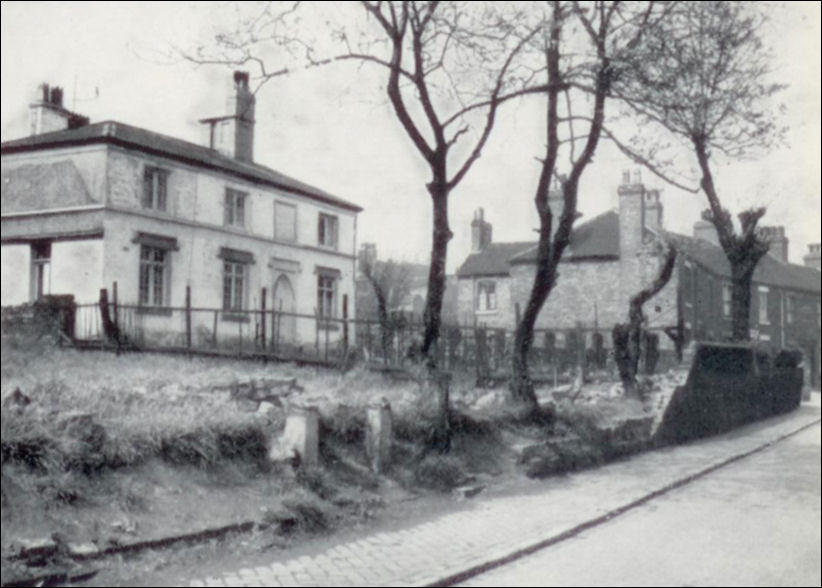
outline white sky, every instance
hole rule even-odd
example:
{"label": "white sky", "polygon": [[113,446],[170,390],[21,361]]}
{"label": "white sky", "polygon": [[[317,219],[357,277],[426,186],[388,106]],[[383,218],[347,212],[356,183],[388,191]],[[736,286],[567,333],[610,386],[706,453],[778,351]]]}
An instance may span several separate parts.
{"label": "white sky", "polygon": [[[169,63],[157,54],[172,40],[181,46],[211,30],[210,20],[220,7],[194,2],[3,2],[2,12],[2,141],[27,134],[28,106],[41,82],[64,87],[65,106],[96,121],[115,120],[196,142],[202,139],[197,119],[222,114],[229,89],[230,71],[219,67],[195,67],[186,63]],[[257,94],[255,160],[365,207],[358,221],[358,242],[376,241],[380,256],[425,263],[429,259],[431,231],[430,201],[424,187],[429,174],[385,101],[380,70],[336,67],[273,80]],[[769,40],[774,41],[779,80],[790,85],[779,97],[786,108],[785,124],[790,128],[785,146],[760,159],[718,167],[716,174],[724,204],[734,212],[751,205],[768,205],[764,224],[785,226],[790,241],[789,260],[800,264],[808,243],[820,242],[820,130],[822,126],[820,98],[820,3],[787,3],[773,13]],[[480,206],[493,226],[495,241],[532,240],[537,222],[533,207],[533,193],[544,139],[541,132],[543,105],[538,101],[506,107],[480,160],[452,195],[449,220],[455,236],[449,245],[448,272],[453,272],[469,253],[471,211]],[[604,141],[581,183],[579,206],[585,220],[614,206],[622,169],[633,166]],[[642,172],[647,185],[663,189],[665,228],[688,234],[706,204],[703,196],[678,191]]]}

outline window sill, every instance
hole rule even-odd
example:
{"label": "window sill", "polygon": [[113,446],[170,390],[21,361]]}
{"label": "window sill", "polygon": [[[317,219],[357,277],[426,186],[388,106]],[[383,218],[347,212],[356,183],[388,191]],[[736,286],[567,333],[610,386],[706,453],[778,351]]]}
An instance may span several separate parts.
{"label": "window sill", "polygon": [[485,316],[498,314],[499,310],[497,309],[494,309],[490,310],[476,310],[475,313],[478,316]]}
{"label": "window sill", "polygon": [[148,306],[138,306],[136,310],[137,314],[147,315],[168,316],[172,316],[172,309],[167,307],[163,307],[157,306],[158,307]]}
{"label": "window sill", "polygon": [[221,320],[227,322],[250,323],[250,318],[248,314],[233,312],[229,312],[223,311],[221,315]]}
{"label": "window sill", "polygon": [[336,245],[332,245],[320,243],[319,244],[318,242],[317,247],[323,250],[334,251],[338,251],[338,246]]}
{"label": "window sill", "polygon": [[320,322],[318,326],[318,330],[329,331],[339,331],[341,327],[339,323],[335,322]]}

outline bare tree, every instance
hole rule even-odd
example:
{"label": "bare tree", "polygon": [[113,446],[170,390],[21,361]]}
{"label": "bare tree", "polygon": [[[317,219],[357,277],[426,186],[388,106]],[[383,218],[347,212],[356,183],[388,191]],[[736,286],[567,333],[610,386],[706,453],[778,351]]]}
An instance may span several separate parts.
{"label": "bare tree", "polygon": [[[325,40],[313,35],[299,15],[309,3],[267,3],[231,30],[216,35],[214,43],[182,54],[196,63],[219,63],[235,66],[258,65],[260,82],[294,71],[294,67],[270,67],[274,49],[281,49],[278,59],[298,63],[300,67],[313,67],[352,60],[384,69],[386,95],[398,122],[431,173],[425,187],[433,207],[433,224],[422,350],[432,368],[437,356],[433,351],[439,338],[448,244],[452,236],[448,218],[449,196],[479,158],[493,128],[499,106],[506,100],[518,95],[531,79],[517,67],[515,58],[539,29],[521,33],[524,5],[475,2],[403,1],[344,3],[335,7],[348,11],[341,24],[330,24],[330,34]],[[335,8],[324,2],[321,11]]]}
{"label": "bare tree", "polygon": [[766,18],[755,2],[711,2],[678,3],[665,20],[650,28],[642,47],[644,54],[634,61],[631,73],[614,86],[615,91],[640,117],[642,122],[667,131],[684,142],[695,157],[701,174],[700,185],[708,201],[709,208],[703,212],[703,218],[715,226],[720,244],[730,264],[732,287],[732,339],[739,341],[749,340],[749,323],[752,276],[759,261],[768,251],[769,244],[758,235],[757,224],[765,213],[765,207],[756,207],[740,212],[738,230],[734,225],[731,213],[722,205],[712,171],[716,154],[732,160],[747,156],[751,151],[767,149],[781,136],[771,98],[782,86],[768,82],[770,55],[762,42],[760,33]]}
{"label": "bare tree", "polygon": [[615,357],[620,376],[626,396],[637,396],[636,376],[638,372],[643,328],[645,317],[643,310],[644,304],[659,293],[671,279],[677,254],[675,248],[669,244],[664,260],[654,281],[631,297],[629,304],[629,320],[627,324],[620,323],[615,325],[612,332]]}
{"label": "bare tree", "polygon": [[[528,364],[528,357],[533,341],[535,322],[557,280],[560,261],[570,239],[574,222],[577,217],[577,195],[580,178],[592,160],[604,129],[606,100],[611,94],[613,81],[621,75],[628,57],[642,41],[643,31],[652,19],[661,19],[665,12],[653,3],[643,4],[599,1],[588,3],[555,1],[549,3],[549,23],[542,48],[547,80],[544,92],[547,102],[546,133],[547,141],[534,201],[540,222],[535,275],[528,301],[516,330],[513,353],[511,389],[513,397],[537,414],[538,407]],[[561,186],[563,206],[554,231],[555,216],[559,211],[551,210],[548,199],[549,186],[561,163],[560,158],[563,150],[567,153],[570,173],[562,177]],[[572,111],[574,103],[589,103],[590,111],[583,115]],[[581,142],[581,150],[577,151],[577,142]]]}

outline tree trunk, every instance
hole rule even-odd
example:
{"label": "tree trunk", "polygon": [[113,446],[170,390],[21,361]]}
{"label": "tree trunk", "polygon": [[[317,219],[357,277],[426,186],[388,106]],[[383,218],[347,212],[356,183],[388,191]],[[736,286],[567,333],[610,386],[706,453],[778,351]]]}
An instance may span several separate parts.
{"label": "tree trunk", "polygon": [[421,351],[430,368],[435,368],[438,356],[436,352],[436,347],[440,334],[442,305],[445,288],[445,271],[448,243],[453,235],[449,228],[448,217],[448,189],[445,182],[433,182],[429,187],[433,204],[433,234],[426,303],[423,315],[424,327],[424,333]]}
{"label": "tree trunk", "polygon": [[755,265],[750,269],[746,263],[737,262],[731,264],[732,285],[731,300],[731,319],[732,323],[731,340],[735,342],[745,342],[750,340],[750,316],[752,279]]}
{"label": "tree trunk", "polygon": [[[534,327],[540,311],[554,285],[555,267],[551,268],[550,239],[543,239],[541,235],[538,253],[537,269],[530,296],[521,320],[517,326],[513,348],[511,392],[514,399],[524,404],[530,409],[536,411],[538,407],[533,381],[530,376],[528,358],[533,342]],[[550,235],[550,225],[547,229]]]}
{"label": "tree trunk", "polygon": [[387,310],[385,295],[374,281],[374,286],[378,304],[378,315],[381,331],[381,345],[383,354],[384,362],[388,363],[392,332],[391,326]]}
{"label": "tree trunk", "polygon": [[631,298],[629,309],[629,324],[615,324],[612,334],[614,346],[615,359],[626,396],[636,396],[638,391],[636,381],[641,353],[642,328],[645,319],[643,311],[644,304],[656,295],[669,282],[673,272],[676,258],[676,250],[669,245],[665,259],[656,278],[653,283],[639,292]]}

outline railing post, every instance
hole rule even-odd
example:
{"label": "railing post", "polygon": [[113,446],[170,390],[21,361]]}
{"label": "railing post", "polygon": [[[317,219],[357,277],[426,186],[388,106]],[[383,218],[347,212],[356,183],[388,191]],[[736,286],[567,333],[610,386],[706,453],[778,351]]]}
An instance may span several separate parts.
{"label": "railing post", "polygon": [[186,347],[190,350],[192,346],[191,303],[191,288],[187,284],[185,291],[185,314],[186,336]]}
{"label": "railing post", "polygon": [[118,286],[117,281],[113,281],[112,286],[112,301],[113,317],[112,322],[114,330],[116,345],[116,355],[120,355],[120,333],[118,311]]}
{"label": "railing post", "polygon": [[261,327],[261,337],[262,351],[265,352],[266,348],[266,302],[267,290],[264,286],[261,291],[261,319],[260,323]]}
{"label": "railing post", "polygon": [[115,327],[119,329],[118,304],[118,284],[115,280],[112,285],[112,297],[113,319],[113,323]]}
{"label": "railing post", "polygon": [[215,309],[213,315],[213,319],[212,342],[212,347],[216,349],[217,345],[217,334],[218,314],[218,310]]}
{"label": "railing post", "polygon": [[348,295],[344,293],[342,303],[343,325],[343,358],[347,357],[349,344],[349,335],[348,312]]}

